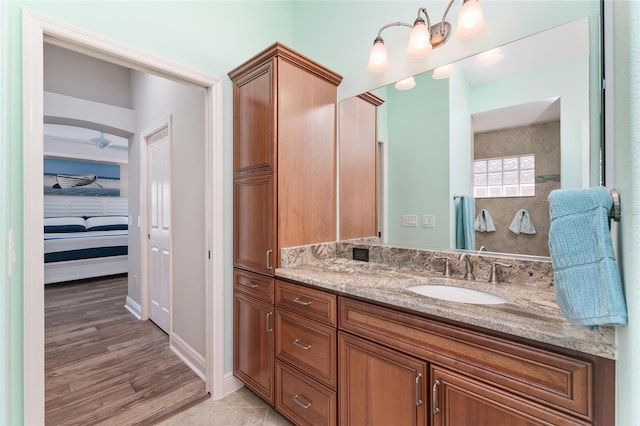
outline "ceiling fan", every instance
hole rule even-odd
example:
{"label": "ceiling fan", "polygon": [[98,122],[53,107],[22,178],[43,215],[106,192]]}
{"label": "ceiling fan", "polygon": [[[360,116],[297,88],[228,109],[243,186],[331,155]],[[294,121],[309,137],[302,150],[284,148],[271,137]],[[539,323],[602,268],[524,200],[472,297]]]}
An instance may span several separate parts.
{"label": "ceiling fan", "polygon": [[100,132],[100,136],[89,139],[94,143],[97,148],[101,149],[105,149],[112,146],[113,142],[105,137],[103,132]]}
{"label": "ceiling fan", "polygon": [[51,140],[75,143],[87,145],[91,144],[100,149],[110,149],[117,150],[128,151],[128,146],[114,145],[113,141],[104,136],[104,132],[100,132],[99,136],[88,139],[76,138],[60,136],[51,136]]}

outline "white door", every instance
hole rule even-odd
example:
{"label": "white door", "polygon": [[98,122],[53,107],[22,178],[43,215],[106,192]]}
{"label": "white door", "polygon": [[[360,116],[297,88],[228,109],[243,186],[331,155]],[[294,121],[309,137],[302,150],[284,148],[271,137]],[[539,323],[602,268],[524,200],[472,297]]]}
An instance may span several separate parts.
{"label": "white door", "polygon": [[148,273],[150,293],[150,319],[169,335],[170,330],[171,284],[171,195],[170,140],[167,126],[147,138],[147,190],[148,198],[147,202],[148,234]]}

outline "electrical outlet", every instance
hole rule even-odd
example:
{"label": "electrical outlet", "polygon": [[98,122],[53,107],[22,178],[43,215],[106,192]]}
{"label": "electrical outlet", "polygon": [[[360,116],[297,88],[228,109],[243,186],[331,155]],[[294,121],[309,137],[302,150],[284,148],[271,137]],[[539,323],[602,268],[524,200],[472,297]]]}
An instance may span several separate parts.
{"label": "electrical outlet", "polygon": [[433,215],[423,215],[422,218],[422,226],[428,228],[434,228],[435,226],[435,216]]}
{"label": "electrical outlet", "polygon": [[356,260],[368,262],[369,260],[369,250],[364,248],[355,248],[355,246],[352,250],[352,256],[353,260]]}
{"label": "electrical outlet", "polygon": [[139,276],[135,275],[133,277],[134,284],[134,288],[137,289],[138,289],[138,277]]}
{"label": "electrical outlet", "polygon": [[403,215],[402,218],[402,225],[405,227],[417,227],[417,215]]}

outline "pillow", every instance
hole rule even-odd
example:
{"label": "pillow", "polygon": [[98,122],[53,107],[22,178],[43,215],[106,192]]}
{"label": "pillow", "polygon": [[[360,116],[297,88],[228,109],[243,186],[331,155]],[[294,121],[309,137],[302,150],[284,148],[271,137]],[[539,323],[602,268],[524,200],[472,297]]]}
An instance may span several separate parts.
{"label": "pillow", "polygon": [[80,217],[56,217],[52,218],[44,218],[44,233],[54,233],[77,232],[82,232],[86,231],[86,227],[85,220]]}
{"label": "pillow", "polygon": [[97,216],[95,217],[90,217],[86,219],[86,225],[88,231],[99,231],[122,230],[128,230],[128,216]]}

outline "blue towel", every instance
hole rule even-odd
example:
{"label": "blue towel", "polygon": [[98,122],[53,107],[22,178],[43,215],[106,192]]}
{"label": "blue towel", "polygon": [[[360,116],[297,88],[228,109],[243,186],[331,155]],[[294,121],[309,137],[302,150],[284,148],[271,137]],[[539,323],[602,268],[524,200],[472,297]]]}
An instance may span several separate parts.
{"label": "blue towel", "polygon": [[588,189],[572,190],[553,190],[548,197],[551,221],[549,235],[549,246],[555,281],[556,302],[569,322],[580,326],[596,329],[602,325],[623,325],[627,323],[627,311],[618,268],[615,260],[610,233],[608,215],[612,205],[612,199],[607,188],[597,187]]}
{"label": "blue towel", "polygon": [[525,209],[519,209],[514,216],[509,228],[513,233],[518,234],[522,233],[527,234],[536,234],[536,231],[530,218],[529,212]]}
{"label": "blue towel", "polygon": [[456,249],[460,249],[475,250],[475,231],[474,227],[475,207],[475,201],[473,197],[469,196],[461,196],[456,206]]}

